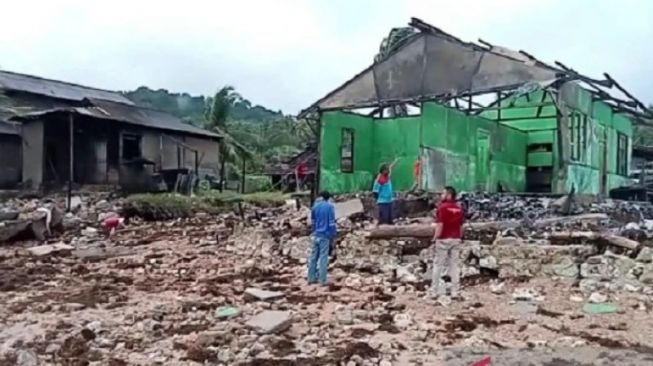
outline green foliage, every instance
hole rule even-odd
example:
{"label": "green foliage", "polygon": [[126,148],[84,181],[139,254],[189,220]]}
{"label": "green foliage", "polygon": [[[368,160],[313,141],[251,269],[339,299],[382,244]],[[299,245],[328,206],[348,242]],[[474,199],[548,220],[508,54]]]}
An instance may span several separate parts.
{"label": "green foliage", "polygon": [[140,86],[137,90],[123,93],[138,105],[165,111],[197,126],[228,133],[228,143],[224,146],[227,159],[226,164],[229,179],[237,179],[241,168],[241,163],[237,157],[242,155],[242,147],[252,154],[247,154],[247,172],[264,172],[267,167],[292,156],[300,151],[315,138],[313,133],[305,121],[299,121],[289,116],[284,116],[281,111],[276,112],[262,106],[254,105],[248,100],[240,95],[231,87],[221,88],[214,97],[192,96],[185,93],[171,93],[164,89],[154,90]]}
{"label": "green foliage", "polygon": [[279,192],[262,192],[242,195],[232,192],[221,192],[211,190],[202,192],[200,195],[192,197],[176,194],[167,193],[157,194],[138,194],[127,196],[122,212],[125,217],[141,217],[147,220],[164,220],[191,216],[198,212],[218,213],[233,210],[235,203],[241,202],[258,207],[274,207],[283,205],[290,195]]}
{"label": "green foliage", "polygon": [[[172,93],[164,89],[153,90],[145,86],[142,86],[133,91],[129,91],[122,93],[137,105],[168,112],[197,126],[203,126],[206,120],[206,112],[209,106],[213,105],[212,97],[198,96],[192,96],[186,93]],[[276,112],[259,105],[254,105],[248,100],[237,94],[233,98],[230,114],[230,119],[235,120],[245,120],[259,122],[283,118],[281,110]]]}

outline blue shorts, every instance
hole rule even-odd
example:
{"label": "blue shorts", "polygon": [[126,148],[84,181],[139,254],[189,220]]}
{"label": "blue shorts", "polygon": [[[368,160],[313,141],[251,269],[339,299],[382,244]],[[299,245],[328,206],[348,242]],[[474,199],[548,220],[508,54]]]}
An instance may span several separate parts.
{"label": "blue shorts", "polygon": [[383,224],[392,225],[393,223],[393,203],[391,202],[389,203],[378,203],[378,208],[379,224]]}

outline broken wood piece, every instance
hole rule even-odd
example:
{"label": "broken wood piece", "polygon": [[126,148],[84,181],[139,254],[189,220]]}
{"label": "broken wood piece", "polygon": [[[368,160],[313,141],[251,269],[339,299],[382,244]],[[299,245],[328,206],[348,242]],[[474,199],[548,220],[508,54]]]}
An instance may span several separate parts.
{"label": "broken wood piece", "polygon": [[600,237],[610,244],[623,248],[631,250],[636,250],[639,246],[639,242],[621,236],[609,234],[607,235],[603,235]]}
{"label": "broken wood piece", "polygon": [[580,239],[591,240],[595,240],[600,238],[600,234],[596,232],[588,231],[560,231],[558,232],[553,232],[549,233],[546,237],[550,240],[576,240]]}

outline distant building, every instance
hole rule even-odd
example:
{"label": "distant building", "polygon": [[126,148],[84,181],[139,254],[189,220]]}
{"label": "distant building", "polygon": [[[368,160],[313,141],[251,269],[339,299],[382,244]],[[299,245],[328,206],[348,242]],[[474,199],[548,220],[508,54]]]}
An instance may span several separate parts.
{"label": "distant building", "polygon": [[399,159],[393,174],[393,183],[397,189],[408,190],[417,183],[414,174],[415,161],[421,162],[419,184],[427,190],[438,191],[448,184],[461,191],[566,192],[607,195],[609,190],[630,183],[629,171],[634,124],[650,120],[653,114],[606,73],[601,81],[580,74],[561,64],[551,66],[522,51],[518,52],[484,42],[480,44],[463,41],[415,18],[409,24],[417,30],[405,42],[300,113],[299,117],[314,120],[319,127],[318,188],[340,193],[370,190],[380,165]]}
{"label": "distant building", "polygon": [[90,184],[119,185],[128,190],[146,190],[152,183],[152,174],[179,171],[188,171],[217,176],[219,169],[219,143],[221,135],[184,123],[178,118],[165,112],[139,107],[119,93],[0,70],[0,188],[38,188],[46,186],[57,186],[69,181],[71,174],[74,183],[82,185]]}

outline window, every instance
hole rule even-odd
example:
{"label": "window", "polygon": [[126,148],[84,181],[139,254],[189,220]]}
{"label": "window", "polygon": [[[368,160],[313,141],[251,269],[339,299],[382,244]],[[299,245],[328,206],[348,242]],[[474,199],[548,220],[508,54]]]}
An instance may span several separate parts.
{"label": "window", "polygon": [[572,161],[583,162],[586,160],[587,143],[587,138],[588,120],[587,116],[579,113],[573,113],[570,117],[569,125],[570,143],[570,157]]}
{"label": "window", "polygon": [[343,129],[341,139],[341,171],[347,173],[352,173],[354,170],[354,158],[353,154],[354,148],[354,129]]}
{"label": "window", "polygon": [[125,160],[131,160],[142,157],[141,150],[141,136],[128,134],[122,134],[122,158]]}
{"label": "window", "polygon": [[621,133],[617,133],[617,174],[623,176],[627,176],[628,172],[628,138],[625,134]]}

